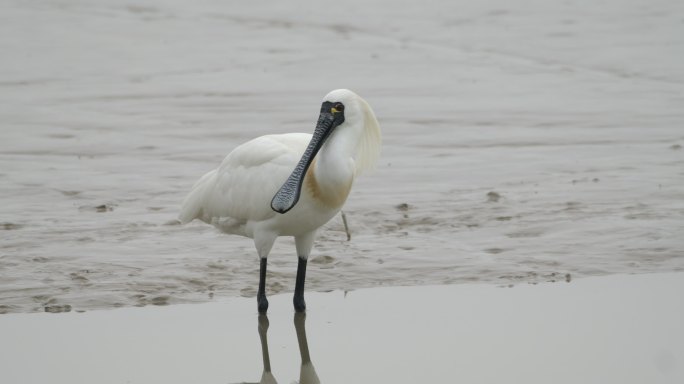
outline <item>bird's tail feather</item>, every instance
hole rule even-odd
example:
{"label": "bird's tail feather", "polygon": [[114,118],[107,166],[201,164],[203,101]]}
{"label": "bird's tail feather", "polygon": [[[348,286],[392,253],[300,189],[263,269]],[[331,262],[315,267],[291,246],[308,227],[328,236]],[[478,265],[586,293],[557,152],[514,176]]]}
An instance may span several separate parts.
{"label": "bird's tail feather", "polygon": [[210,182],[214,177],[217,171],[215,170],[209,172],[197,181],[190,192],[185,199],[181,207],[179,215],[179,219],[182,224],[188,223],[196,218],[201,218],[204,207],[209,191],[207,190],[211,184]]}

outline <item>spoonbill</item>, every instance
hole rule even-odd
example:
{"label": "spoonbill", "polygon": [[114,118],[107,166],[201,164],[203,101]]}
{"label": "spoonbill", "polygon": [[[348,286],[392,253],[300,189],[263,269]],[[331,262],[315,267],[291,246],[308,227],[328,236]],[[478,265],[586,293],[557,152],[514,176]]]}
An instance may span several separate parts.
{"label": "spoonbill", "polygon": [[322,103],[318,120],[313,134],[297,133],[267,135],[256,138],[237,147],[224,159],[218,168],[207,173],[197,181],[182,204],[179,219],[182,224],[198,219],[214,226],[224,233],[240,235],[252,238],[260,261],[259,283],[257,297],[258,311],[265,314],[269,306],[265,291],[267,259],[277,237],[282,236],[294,236],[298,259],[298,264],[293,304],[297,312],[305,312],[304,287],[307,262],[313,245],[317,230],[337,214],[345,203],[356,176],[373,166],[380,154],[381,134],[379,124],[370,106],[366,101],[350,90],[338,89],[327,94]]}

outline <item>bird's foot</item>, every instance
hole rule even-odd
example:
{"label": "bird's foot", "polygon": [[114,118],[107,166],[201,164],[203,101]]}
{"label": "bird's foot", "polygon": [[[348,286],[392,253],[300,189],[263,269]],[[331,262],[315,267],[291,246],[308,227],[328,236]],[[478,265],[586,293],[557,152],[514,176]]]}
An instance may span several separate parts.
{"label": "bird's foot", "polygon": [[267,299],[265,295],[259,295],[257,296],[258,306],[258,310],[260,314],[265,314],[267,311],[269,304]]}
{"label": "bird's foot", "polygon": [[295,295],[293,299],[293,301],[294,307],[296,312],[305,312],[306,308],[306,304],[303,295],[299,296]]}

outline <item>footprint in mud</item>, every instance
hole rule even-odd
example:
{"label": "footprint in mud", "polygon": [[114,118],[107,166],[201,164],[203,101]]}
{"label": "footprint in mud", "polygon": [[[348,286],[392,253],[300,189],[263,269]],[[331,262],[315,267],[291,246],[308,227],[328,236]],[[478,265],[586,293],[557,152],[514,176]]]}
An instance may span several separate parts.
{"label": "footprint in mud", "polygon": [[[170,296],[165,295],[153,297],[154,298],[148,298],[146,294],[138,293],[140,294],[135,294],[130,296],[130,298],[136,301],[135,306],[142,307],[147,305],[151,305],[164,306],[169,304]],[[121,306],[124,304],[117,303]]]}
{"label": "footprint in mud", "polygon": [[129,297],[136,302],[134,305],[140,307],[147,305],[147,301],[146,296],[145,294],[135,294]]}
{"label": "footprint in mud", "polygon": [[409,218],[406,214],[403,219],[401,219],[396,223],[399,229],[410,228],[418,232],[423,233],[427,233],[432,232],[435,228],[439,228],[445,224],[444,221],[431,216],[425,216],[421,217]]}
{"label": "footprint in mud", "polygon": [[280,292],[284,291],[285,288],[284,285],[279,282],[276,281],[276,282],[269,283],[267,286],[267,291],[271,292],[274,294],[280,293]]}
{"label": "footprint in mud", "polygon": [[8,305],[0,305],[0,314],[6,314],[12,312],[12,307]]}
{"label": "footprint in mud", "polygon": [[80,195],[82,192],[83,191],[69,190],[59,190],[59,189],[57,190],[65,196],[72,197]]}
{"label": "footprint in mud", "polygon": [[585,178],[577,179],[572,179],[571,182],[574,186],[574,184],[582,183],[586,183],[590,182],[597,183],[601,180],[600,179],[596,177],[592,178],[584,177]]}
{"label": "footprint in mud", "polygon": [[321,265],[325,265],[333,263],[335,260],[335,258],[331,256],[327,255],[319,255],[321,256],[317,256],[311,260],[312,263]]}
{"label": "footprint in mud", "polygon": [[547,282],[555,282],[563,280],[568,283],[571,282],[572,278],[570,274],[570,273],[563,274],[561,273],[554,272],[546,274],[545,274],[540,277],[545,278]]}
{"label": "footprint in mud", "polygon": [[311,259],[311,263],[314,264],[318,265],[318,268],[323,269],[331,269],[335,268],[336,265],[333,263],[337,260],[333,257],[328,255],[321,255]]}
{"label": "footprint in mud", "polygon": [[69,278],[70,276],[71,280],[77,283],[82,284],[84,285],[89,284],[89,279],[84,276],[81,275],[81,274],[74,272],[72,273],[70,273]]}
{"label": "footprint in mud", "polygon": [[17,230],[23,227],[24,226],[19,224],[6,222],[4,223],[0,223],[0,230]]}
{"label": "footprint in mud", "polygon": [[113,211],[113,206],[105,204],[101,204],[103,205],[96,206],[93,208],[97,211],[95,212],[104,212]]}
{"label": "footprint in mud", "polygon": [[491,191],[486,194],[487,200],[487,202],[498,202],[502,197],[500,194],[494,191]]}
{"label": "footprint in mud", "polygon": [[570,202],[566,202],[566,208],[563,210],[568,211],[575,211],[581,209],[582,205],[580,202],[572,201],[568,201]]}
{"label": "footprint in mud", "polygon": [[228,269],[228,266],[224,264],[220,261],[216,262],[211,262],[207,263],[206,267],[212,270],[224,270]]}
{"label": "footprint in mud", "polygon": [[149,300],[149,303],[153,305],[161,306],[168,305],[170,297],[168,296],[158,296]]}
{"label": "footprint in mud", "polygon": [[408,203],[403,203],[396,205],[395,208],[400,211],[405,212],[409,210],[410,206]]}
{"label": "footprint in mud", "polygon": [[53,304],[57,301],[56,299],[46,295],[34,295],[36,296],[32,296],[32,300],[43,305]]}
{"label": "footprint in mud", "polygon": [[67,304],[60,305],[54,304],[56,305],[48,305],[44,307],[44,311],[48,313],[57,313],[70,312],[72,309],[71,305]]}
{"label": "footprint in mud", "polygon": [[192,289],[197,290],[204,290],[207,288],[207,284],[204,280],[195,278],[191,278],[187,279],[183,279],[185,283],[186,283],[192,286]]}
{"label": "footprint in mud", "polygon": [[527,238],[540,237],[544,232],[543,230],[539,229],[526,229],[528,230],[523,230],[506,234],[507,237],[512,238]]}
{"label": "footprint in mud", "polygon": [[92,211],[101,213],[104,212],[109,212],[114,210],[115,205],[113,204],[103,204],[95,206],[89,205],[80,206],[79,209],[81,211]]}

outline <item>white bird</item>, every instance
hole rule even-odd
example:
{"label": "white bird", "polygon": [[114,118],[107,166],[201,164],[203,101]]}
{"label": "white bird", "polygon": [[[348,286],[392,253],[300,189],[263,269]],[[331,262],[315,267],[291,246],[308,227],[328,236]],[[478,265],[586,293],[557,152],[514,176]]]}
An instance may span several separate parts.
{"label": "white bird", "polygon": [[209,172],[197,181],[183,203],[179,217],[182,224],[198,219],[213,225],[225,233],[247,236],[253,239],[260,261],[260,277],[257,297],[259,313],[266,313],[268,306],[265,289],[267,259],[277,236],[294,236],[298,258],[298,266],[293,304],[297,313],[306,309],[303,293],[307,261],[313,245],[317,230],[337,214],[345,202],[356,176],[373,166],[379,156],[381,141],[380,127],[372,110],[366,101],[351,91],[339,88],[324,97],[314,134],[296,133],[262,136],[238,146],[226,157],[218,168]]}

